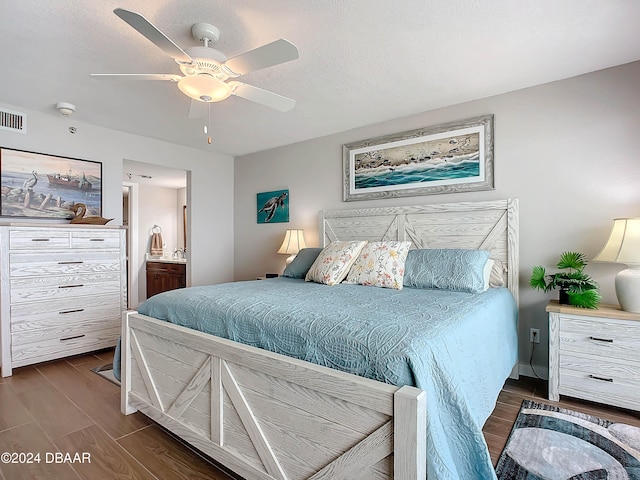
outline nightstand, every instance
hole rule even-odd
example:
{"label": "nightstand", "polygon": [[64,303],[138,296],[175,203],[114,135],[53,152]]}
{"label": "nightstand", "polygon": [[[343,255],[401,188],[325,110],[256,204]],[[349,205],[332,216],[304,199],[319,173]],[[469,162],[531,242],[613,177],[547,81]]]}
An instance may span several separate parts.
{"label": "nightstand", "polygon": [[549,317],[549,400],[558,401],[561,394],[634,410],[640,410],[640,314],[622,311],[618,305],[602,305],[597,309],[586,309],[563,305],[554,300],[546,306]]}

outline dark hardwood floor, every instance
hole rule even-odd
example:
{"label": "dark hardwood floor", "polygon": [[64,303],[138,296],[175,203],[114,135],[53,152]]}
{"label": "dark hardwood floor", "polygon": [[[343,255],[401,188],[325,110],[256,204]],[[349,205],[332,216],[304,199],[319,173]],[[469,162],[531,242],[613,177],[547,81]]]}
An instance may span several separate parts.
{"label": "dark hardwood floor", "polygon": [[[0,452],[19,452],[40,453],[40,463],[0,463],[0,479],[5,480],[32,479],[94,479],[202,479],[227,480],[232,478],[139,413],[125,417],[119,412],[119,387],[91,372],[92,368],[112,362],[113,354],[111,350],[15,369],[12,377],[0,378]],[[505,444],[523,398],[552,403],[546,400],[546,382],[526,378],[516,381],[508,381],[501,393],[496,408],[484,427],[484,433],[495,464]],[[640,414],[562,397],[560,405],[613,420],[640,426]],[[78,460],[73,463],[56,463],[55,452],[70,455],[66,458],[58,456],[58,460]]]}

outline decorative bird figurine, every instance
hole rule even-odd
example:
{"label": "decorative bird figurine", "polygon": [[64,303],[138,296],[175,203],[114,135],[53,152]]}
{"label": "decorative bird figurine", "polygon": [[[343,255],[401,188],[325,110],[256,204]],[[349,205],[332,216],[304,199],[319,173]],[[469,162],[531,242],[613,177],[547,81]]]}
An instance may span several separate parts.
{"label": "decorative bird figurine", "polygon": [[73,219],[69,220],[71,224],[85,224],[100,225],[104,225],[114,218],[109,219],[99,216],[92,216],[84,217],[87,210],[86,205],[81,203],[75,203],[71,208],[75,215]]}

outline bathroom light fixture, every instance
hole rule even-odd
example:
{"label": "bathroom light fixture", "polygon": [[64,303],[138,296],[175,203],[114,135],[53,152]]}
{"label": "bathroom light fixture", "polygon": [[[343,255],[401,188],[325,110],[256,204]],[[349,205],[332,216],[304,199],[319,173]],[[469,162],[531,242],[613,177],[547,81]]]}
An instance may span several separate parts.
{"label": "bathroom light fixture", "polygon": [[59,111],[62,116],[68,116],[72,115],[75,111],[76,110],[76,106],[70,103],[64,102],[58,102],[56,105],[56,109]]}
{"label": "bathroom light fixture", "polygon": [[625,264],[630,268],[620,271],[615,278],[615,288],[618,301],[624,311],[640,313],[640,218],[617,218],[614,222],[609,238],[603,248],[593,260],[597,262],[612,262]]}
{"label": "bathroom light fixture", "polygon": [[306,248],[306,243],[304,239],[303,229],[287,229],[285,233],[285,237],[283,242],[277,253],[291,255],[286,260],[286,265],[290,264],[301,249]]}

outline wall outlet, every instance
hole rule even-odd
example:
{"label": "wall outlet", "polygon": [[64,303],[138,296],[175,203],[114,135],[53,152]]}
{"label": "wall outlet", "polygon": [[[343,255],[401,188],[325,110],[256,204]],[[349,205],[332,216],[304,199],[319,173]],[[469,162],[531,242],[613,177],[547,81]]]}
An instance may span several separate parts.
{"label": "wall outlet", "polygon": [[540,343],[540,329],[534,328],[530,328],[530,343]]}

